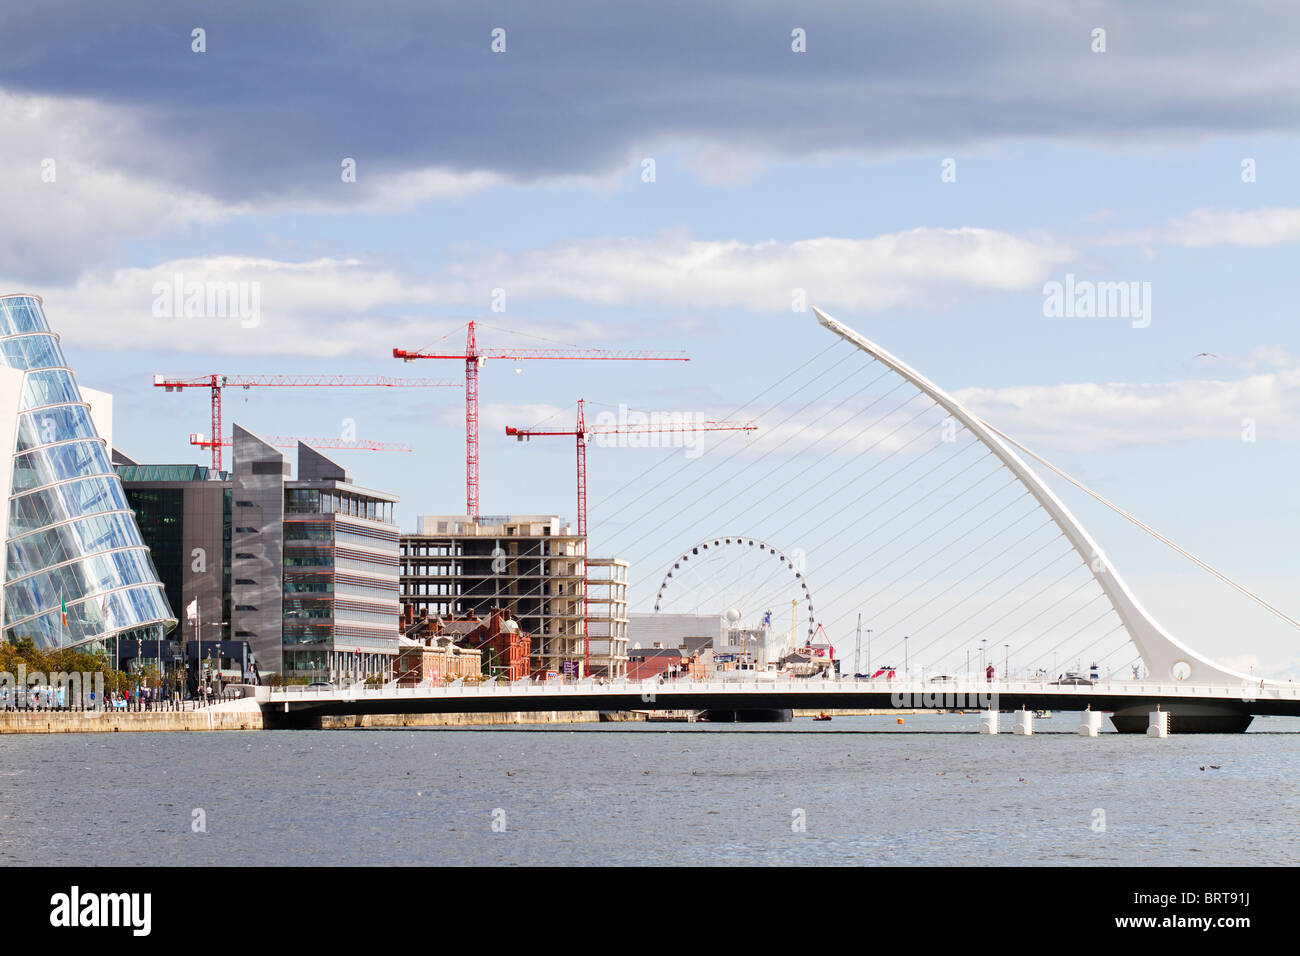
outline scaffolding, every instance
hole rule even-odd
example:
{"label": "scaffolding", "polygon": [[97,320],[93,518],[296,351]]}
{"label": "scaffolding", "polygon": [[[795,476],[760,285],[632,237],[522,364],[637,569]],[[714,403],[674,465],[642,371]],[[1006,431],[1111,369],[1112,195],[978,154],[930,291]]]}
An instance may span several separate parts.
{"label": "scaffolding", "polygon": [[[477,519],[461,516],[421,516],[417,531],[400,536],[400,599],[404,610],[411,605],[415,616],[444,617],[486,616],[494,606],[506,608],[524,631],[532,635],[531,671],[534,676],[561,675],[579,676],[584,658],[584,621],[585,539],[555,515],[482,516]],[[626,667],[626,562],[615,559],[591,559],[591,567],[609,571],[611,582],[601,590],[604,595],[597,620],[610,647],[601,664],[606,668]]]}

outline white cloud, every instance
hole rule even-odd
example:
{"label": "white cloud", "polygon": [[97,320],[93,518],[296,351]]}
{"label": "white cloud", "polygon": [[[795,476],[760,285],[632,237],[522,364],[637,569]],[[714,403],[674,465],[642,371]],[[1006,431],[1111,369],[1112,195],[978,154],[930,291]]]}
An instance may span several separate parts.
{"label": "white cloud", "polygon": [[1085,383],[988,389],[972,388],[954,392],[954,397],[1000,430],[1033,448],[1038,445],[1087,451],[1116,446],[1153,444],[1190,439],[1241,441],[1246,420],[1253,421],[1258,439],[1300,440],[1300,365],[1276,372],[1252,375],[1236,381],[1192,380],[1158,384],[1122,383]]}
{"label": "white cloud", "polygon": [[[442,324],[419,316],[435,308],[482,307],[497,287],[505,288],[511,304],[567,299],[605,305],[707,308],[734,307],[771,311],[789,310],[794,289],[806,289],[807,299],[866,310],[911,306],[938,306],[979,293],[1031,287],[1069,253],[1051,242],[1041,243],[988,229],[917,229],[865,239],[825,237],[785,243],[694,240],[686,236],[589,239],[516,253],[468,251],[431,277],[413,277],[357,259],[319,259],[301,262],[232,255],[187,258],[145,267],[91,270],[67,287],[34,287],[17,272],[0,269],[0,284],[18,291],[43,292],[55,323],[82,344],[108,349],[146,347],[163,339],[181,350],[234,354],[296,354],[336,356],[384,342],[407,341],[417,348],[446,331]],[[171,284],[178,275],[187,283],[257,285],[261,312],[253,327],[235,320],[157,319],[153,313],[156,283]],[[609,336],[612,330],[569,321],[570,333],[581,327],[583,341]]]}
{"label": "white cloud", "polygon": [[1051,239],[1030,239],[992,230],[969,228],[921,228],[863,239],[823,237],[787,242],[769,241],[746,243],[735,240],[697,240],[681,234],[646,238],[603,238],[577,241],[515,254],[486,254],[465,256],[454,270],[462,288],[448,287],[448,293],[463,295],[470,288],[481,299],[483,289],[503,285],[517,298],[565,298],[608,305],[647,306],[740,307],[763,311],[789,310],[794,289],[805,289],[809,301],[868,310],[902,307],[940,306],[976,293],[1031,288],[1074,253]]}
{"label": "white cloud", "polygon": [[1270,245],[1300,241],[1300,208],[1264,207],[1251,211],[1198,209],[1184,216],[1171,219],[1166,227],[1121,233],[1102,240],[1103,244],[1142,245],[1161,243],[1189,247],[1200,247],[1216,245]]}
{"label": "white cloud", "polygon": [[237,212],[204,195],[122,168],[115,151],[125,142],[137,143],[144,136],[134,118],[124,111],[111,109],[90,101],[13,95],[0,90],[0,138],[7,146],[0,154],[0,201],[8,226],[0,243],[0,274],[46,277],[75,275],[86,262],[98,261],[112,254],[123,237],[165,234],[189,223],[211,224]]}
{"label": "white cloud", "polygon": [[[79,347],[107,350],[153,348],[210,354],[341,356],[362,350],[382,352],[401,341],[427,342],[436,323],[404,313],[404,309],[432,301],[433,290],[387,270],[371,268],[355,260],[320,259],[307,262],[286,262],[252,257],[218,256],[170,261],[151,268],[126,268],[85,273],[70,287],[43,290],[48,315],[54,328]],[[234,283],[256,291],[258,314],[250,321],[235,315],[155,316],[156,284],[173,285],[178,275],[185,286],[195,282],[212,289]],[[11,278],[6,287],[21,291],[42,291],[19,288]]]}

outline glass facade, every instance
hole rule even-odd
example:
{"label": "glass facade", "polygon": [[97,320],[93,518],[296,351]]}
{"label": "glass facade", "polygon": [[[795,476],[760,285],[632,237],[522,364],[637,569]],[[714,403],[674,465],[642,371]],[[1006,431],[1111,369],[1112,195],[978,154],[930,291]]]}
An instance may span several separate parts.
{"label": "glass facade", "polygon": [[0,363],[25,373],[17,423],[15,447],[0,453],[12,456],[13,478],[8,505],[3,614],[4,635],[8,639],[30,638],[40,647],[68,646],[106,639],[115,634],[149,638],[174,628],[176,620],[105,446],[45,317],[40,299],[32,296],[0,297]]}
{"label": "glass facade", "polygon": [[336,679],[344,675],[363,676],[386,667],[396,638],[399,613],[397,570],[398,528],[391,524],[394,504],[358,493],[327,489],[293,488],[285,491],[283,606],[283,661],[286,675]]}
{"label": "glass facade", "polygon": [[184,490],[179,489],[139,489],[126,491],[127,496],[143,539],[148,543],[155,566],[171,607],[184,607],[187,603],[183,594],[184,569],[189,562],[189,552],[184,548],[183,531]]}

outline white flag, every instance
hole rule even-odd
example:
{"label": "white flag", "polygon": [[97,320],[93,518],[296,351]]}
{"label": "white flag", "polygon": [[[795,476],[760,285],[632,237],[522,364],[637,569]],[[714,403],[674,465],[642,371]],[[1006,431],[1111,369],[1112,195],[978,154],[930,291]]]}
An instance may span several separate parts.
{"label": "white flag", "polygon": [[190,622],[195,622],[198,617],[198,612],[197,597],[190,602],[186,609],[187,620]]}

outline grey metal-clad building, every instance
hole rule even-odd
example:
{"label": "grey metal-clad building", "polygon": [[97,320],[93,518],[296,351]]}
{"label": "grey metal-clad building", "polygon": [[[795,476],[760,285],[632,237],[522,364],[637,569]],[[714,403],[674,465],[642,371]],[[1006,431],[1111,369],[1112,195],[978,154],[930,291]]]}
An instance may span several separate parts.
{"label": "grey metal-clad building", "polygon": [[232,472],[216,472],[195,465],[141,465],[116,451],[114,461],[169,595],[181,612],[184,639],[196,638],[196,624],[185,620],[184,610],[197,597],[204,639],[221,636],[248,642],[261,675],[336,680],[345,677],[390,676],[398,642],[398,528],[395,522],[396,496],[355,485],[349,470],[304,444],[298,443],[298,478],[293,480],[290,463],[280,450],[235,424]]}
{"label": "grey metal-clad building", "polygon": [[233,462],[232,469],[233,525],[231,552],[232,604],[230,621],[234,638],[249,641],[257,665],[264,671],[282,673],[283,575],[283,527],[286,484],[291,476],[291,465],[282,453],[236,423],[233,427]]}

